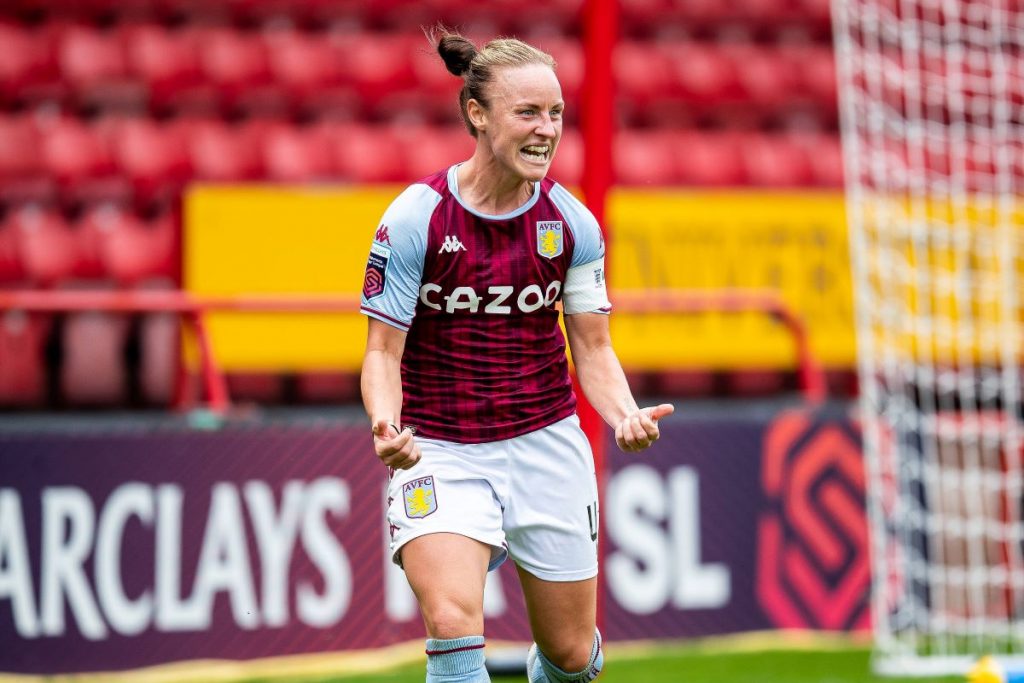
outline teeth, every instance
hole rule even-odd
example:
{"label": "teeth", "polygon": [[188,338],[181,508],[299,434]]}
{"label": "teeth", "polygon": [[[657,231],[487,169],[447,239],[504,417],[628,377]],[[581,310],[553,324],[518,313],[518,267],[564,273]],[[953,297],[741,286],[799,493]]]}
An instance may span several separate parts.
{"label": "teeth", "polygon": [[524,147],[525,151],[543,155],[547,153],[549,148],[546,146],[531,145]]}

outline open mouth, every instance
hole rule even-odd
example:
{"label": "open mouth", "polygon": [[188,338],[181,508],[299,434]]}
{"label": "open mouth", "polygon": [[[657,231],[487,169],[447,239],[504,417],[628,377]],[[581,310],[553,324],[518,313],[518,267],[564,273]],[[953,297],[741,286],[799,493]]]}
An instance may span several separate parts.
{"label": "open mouth", "polygon": [[551,149],[551,145],[528,145],[520,149],[520,154],[529,161],[536,163],[545,163],[550,159]]}

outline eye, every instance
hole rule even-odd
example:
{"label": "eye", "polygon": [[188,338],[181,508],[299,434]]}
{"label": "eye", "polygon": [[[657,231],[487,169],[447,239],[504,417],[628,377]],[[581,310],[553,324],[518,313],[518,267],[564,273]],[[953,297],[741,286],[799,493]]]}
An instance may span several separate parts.
{"label": "eye", "polygon": [[520,110],[520,115],[527,116],[532,116],[537,112],[533,109],[531,108],[528,108]]}

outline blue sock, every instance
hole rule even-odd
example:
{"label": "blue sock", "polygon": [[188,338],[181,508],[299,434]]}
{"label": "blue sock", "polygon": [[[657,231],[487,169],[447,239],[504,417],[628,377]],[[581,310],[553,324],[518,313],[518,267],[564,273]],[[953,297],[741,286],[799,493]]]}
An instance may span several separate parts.
{"label": "blue sock", "polygon": [[490,683],[490,678],[485,668],[484,645],[485,640],[483,636],[469,636],[455,639],[426,639],[427,671],[426,683]]}
{"label": "blue sock", "polygon": [[527,662],[529,683],[588,683],[595,680],[603,669],[604,656],[600,632],[596,630],[589,661],[581,671],[569,673],[561,669],[549,661],[545,655],[541,652],[535,642],[531,647]]}

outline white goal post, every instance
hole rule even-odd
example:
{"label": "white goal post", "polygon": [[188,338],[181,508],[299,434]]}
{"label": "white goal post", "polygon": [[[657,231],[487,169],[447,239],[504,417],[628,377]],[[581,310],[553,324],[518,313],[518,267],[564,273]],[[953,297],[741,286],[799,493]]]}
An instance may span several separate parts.
{"label": "white goal post", "polygon": [[1024,663],[1024,550],[1021,401],[1022,311],[1024,260],[1024,0],[833,0],[834,34],[839,75],[848,214],[857,321],[859,378],[872,543],[874,667],[881,674],[927,675],[963,673],[981,655],[994,654],[1011,666]]}

